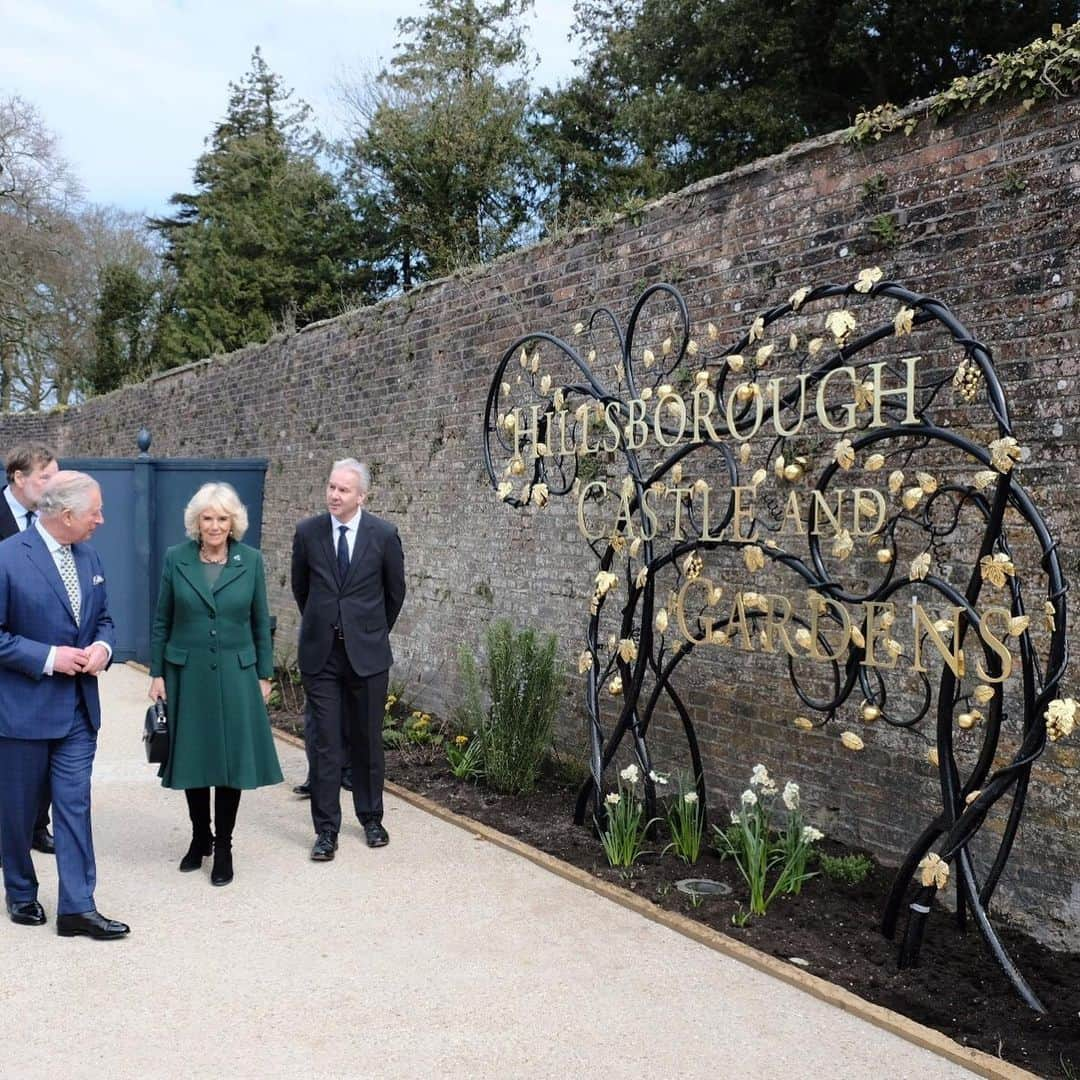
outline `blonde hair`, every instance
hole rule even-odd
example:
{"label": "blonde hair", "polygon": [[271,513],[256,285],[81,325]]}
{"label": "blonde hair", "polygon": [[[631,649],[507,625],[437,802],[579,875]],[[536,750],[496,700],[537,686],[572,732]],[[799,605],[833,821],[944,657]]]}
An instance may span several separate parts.
{"label": "blonde hair", "polygon": [[198,519],[202,512],[208,509],[220,509],[231,517],[230,538],[240,541],[248,529],[248,517],[246,509],[232,486],[226,483],[208,483],[200,487],[185,508],[184,515],[185,531],[191,539],[199,541]]}

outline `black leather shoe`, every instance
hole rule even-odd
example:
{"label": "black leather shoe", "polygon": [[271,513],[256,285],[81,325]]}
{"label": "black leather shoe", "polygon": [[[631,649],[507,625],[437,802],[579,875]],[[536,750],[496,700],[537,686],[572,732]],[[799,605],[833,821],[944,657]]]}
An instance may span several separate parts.
{"label": "black leather shoe", "polygon": [[186,873],[195,871],[201,868],[203,858],[211,855],[214,851],[213,837],[205,837],[197,838],[193,837],[187,853],[183,856],[179,864],[179,870]]}
{"label": "black leather shoe", "polygon": [[329,830],[319,833],[311,851],[311,859],[315,861],[330,861],[334,859],[334,854],[338,847],[337,835]]}
{"label": "black leather shoe", "polygon": [[126,936],[131,928],[124,923],[109,919],[94,909],[83,913],[57,915],[57,933],[61,936],[88,936],[97,940],[111,940]]}
{"label": "black leather shoe", "polygon": [[55,855],[55,847],[53,837],[47,828],[41,828],[34,831],[32,839],[32,848],[37,851],[46,854]]}
{"label": "black leather shoe", "polygon": [[211,883],[215,886],[225,886],[233,880],[234,872],[232,857],[231,842],[219,840],[215,843],[213,864],[211,874]]}
{"label": "black leather shoe", "polygon": [[43,925],[46,921],[46,915],[40,903],[36,900],[17,902],[7,901],[7,908],[11,921],[16,924],[32,926]]}
{"label": "black leather shoe", "polygon": [[352,772],[351,768],[345,768],[342,773],[341,782],[341,788],[352,793],[353,789],[353,785]]}
{"label": "black leather shoe", "polygon": [[386,846],[390,840],[387,832],[380,822],[374,821],[366,821],[363,825],[367,845],[372,848],[376,848]]}
{"label": "black leather shoe", "polygon": [[294,786],[292,790],[294,794],[302,798],[311,798],[311,786],[309,781],[305,781],[304,783]]}

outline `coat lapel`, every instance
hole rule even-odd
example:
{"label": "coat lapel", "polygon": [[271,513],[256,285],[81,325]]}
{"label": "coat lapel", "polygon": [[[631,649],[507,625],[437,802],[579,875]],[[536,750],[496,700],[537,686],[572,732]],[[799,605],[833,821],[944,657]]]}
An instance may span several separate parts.
{"label": "coat lapel", "polygon": [[318,541],[319,546],[335,580],[337,579],[337,561],[336,550],[331,540],[333,520],[328,513],[319,516]]}
{"label": "coat lapel", "polygon": [[215,604],[213,596],[207,585],[206,578],[198,559],[197,546],[193,541],[181,555],[176,564],[179,572],[210,609],[215,609]]}
{"label": "coat lapel", "polygon": [[355,574],[362,561],[371,542],[370,515],[362,512],[361,515],[348,572],[345,583],[348,583]]}
{"label": "coat lapel", "polygon": [[212,589],[213,594],[218,593],[222,588],[243,575],[247,569],[246,562],[238,551],[232,550],[229,555],[227,562]]}
{"label": "coat lapel", "polygon": [[52,555],[35,528],[21,533],[22,542],[26,547],[30,560],[43,576],[62,603],[74,622],[74,615],[68,595]]}

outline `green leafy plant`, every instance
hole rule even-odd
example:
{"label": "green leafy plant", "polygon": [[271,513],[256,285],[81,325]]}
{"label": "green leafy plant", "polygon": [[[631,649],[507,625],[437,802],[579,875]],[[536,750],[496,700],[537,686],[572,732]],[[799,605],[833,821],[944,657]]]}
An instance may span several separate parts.
{"label": "green leafy plant", "polygon": [[901,229],[895,217],[890,214],[884,213],[874,217],[869,226],[869,231],[872,237],[880,244],[887,247],[891,247],[900,243]]}
{"label": "green leafy plant", "polygon": [[831,856],[823,852],[816,852],[817,863],[824,875],[833,882],[848,885],[858,885],[872,872],[874,864],[872,859],[862,854],[850,854],[842,856]]}
{"label": "green leafy plant", "polygon": [[1013,169],[1008,169],[1005,174],[1001,189],[1002,193],[1007,196],[1017,196],[1023,193],[1027,187],[1027,183],[1019,173]]}
{"label": "green leafy plant", "polygon": [[878,172],[866,179],[860,186],[860,197],[864,203],[872,203],[878,200],[886,192],[888,185],[888,179],[885,174]]}
{"label": "green leafy plant", "polygon": [[677,795],[669,802],[667,810],[667,823],[671,837],[671,841],[664,850],[673,850],[677,856],[690,865],[695,864],[700,856],[704,830],[704,822],[697,791],[685,776],[680,776]]}
{"label": "green leafy plant", "polygon": [[468,780],[476,779],[483,775],[482,745],[479,739],[465,734],[459,734],[446,743],[446,755],[451,772],[457,779]]}
{"label": "green leafy plant", "polygon": [[730,826],[725,829],[714,827],[717,846],[721,853],[733,858],[749,889],[749,915],[764,915],[773,899],[783,893],[797,893],[812,874],[805,870],[812,844],[823,837],[819,830],[804,824],[799,806],[799,788],[791,781],[785,786],[781,800],[787,811],[785,827],[774,836],[772,817],[778,795],[777,788],[764,765],[758,764],[753,768],[749,787],[741,794],[739,811],[732,813]]}
{"label": "green leafy plant", "polygon": [[650,822],[644,821],[644,804],[637,791],[640,775],[637,765],[631,765],[620,772],[618,790],[607,795],[604,802],[605,826],[600,833],[600,839],[609,863],[612,867],[629,868],[644,851],[646,833]]}
{"label": "green leafy plant", "polygon": [[561,666],[556,657],[557,642],[554,635],[539,636],[532,628],[516,632],[508,620],[499,620],[488,627],[484,635],[488,659],[483,677],[471,651],[463,647],[458,658],[465,696],[457,718],[461,729],[474,731],[481,744],[480,755],[485,778],[494,789],[515,794],[532,790],[551,741],[552,722],[562,697],[564,679]]}

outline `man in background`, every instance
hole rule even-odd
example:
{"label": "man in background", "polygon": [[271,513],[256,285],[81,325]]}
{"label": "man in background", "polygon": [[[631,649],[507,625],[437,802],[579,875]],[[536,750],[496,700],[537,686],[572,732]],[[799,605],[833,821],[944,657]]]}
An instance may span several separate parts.
{"label": "man in background", "polygon": [[[24,531],[34,522],[41,492],[48,480],[58,472],[58,464],[52,449],[42,443],[28,443],[12,448],[6,459],[6,485],[3,490],[3,498],[0,502],[0,542]],[[46,784],[34,826],[32,841],[33,849],[46,854],[55,854],[54,840],[49,830],[49,788]]]}
{"label": "man in background", "polygon": [[334,859],[341,823],[340,790],[343,760],[342,719],[344,714],[350,737],[354,809],[369,847],[383,847],[390,839],[382,823],[384,764],[382,722],[392,656],[389,636],[403,604],[406,589],[402,544],[396,527],[363,509],[370,487],[370,472],[363,463],[349,457],[334,463],[326,486],[326,512],[299,522],[294,535],[291,572],[292,590],[302,616],[297,657],[312,718],[311,809],[316,838],[310,857],[318,862]]}

